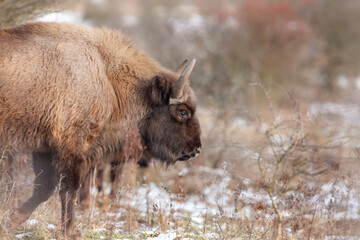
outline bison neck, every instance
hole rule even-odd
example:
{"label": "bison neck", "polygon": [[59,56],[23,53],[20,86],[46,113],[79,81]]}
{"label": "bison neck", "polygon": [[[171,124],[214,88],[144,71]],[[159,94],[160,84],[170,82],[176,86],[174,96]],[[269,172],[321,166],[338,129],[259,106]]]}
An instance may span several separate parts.
{"label": "bison neck", "polygon": [[145,53],[137,48],[119,32],[106,29],[97,29],[102,32],[96,35],[99,37],[96,44],[99,52],[103,60],[107,77],[113,87],[116,98],[114,101],[116,106],[113,111],[112,121],[120,123],[130,128],[137,127],[137,123],[145,116],[150,109],[147,97],[147,90],[150,84],[151,79],[156,75],[168,71],[160,66],[160,64],[151,58]]}

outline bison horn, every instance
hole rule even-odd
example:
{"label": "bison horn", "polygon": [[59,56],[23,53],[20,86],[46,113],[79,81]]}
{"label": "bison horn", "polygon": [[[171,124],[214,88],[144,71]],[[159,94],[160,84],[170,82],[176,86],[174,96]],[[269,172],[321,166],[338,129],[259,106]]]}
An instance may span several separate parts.
{"label": "bison horn", "polygon": [[188,62],[188,61],[187,57],[182,63],[176,70],[176,73],[180,74],[184,69],[186,66]]}
{"label": "bison horn", "polygon": [[[179,78],[175,83],[172,88],[171,98],[177,99],[181,97],[183,93],[183,90],[185,86],[185,84],[189,82],[189,77],[195,65],[196,61],[195,59],[191,59],[193,60],[183,69]],[[180,65],[179,69],[182,69],[183,67],[187,62],[187,60],[186,60]]]}

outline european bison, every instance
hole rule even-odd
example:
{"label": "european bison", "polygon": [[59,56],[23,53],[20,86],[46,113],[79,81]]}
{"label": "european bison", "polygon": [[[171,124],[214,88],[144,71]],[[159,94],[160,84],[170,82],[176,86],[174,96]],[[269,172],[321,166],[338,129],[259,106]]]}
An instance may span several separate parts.
{"label": "european bison", "polygon": [[77,191],[84,177],[90,169],[104,159],[115,159],[120,152],[127,133],[135,130],[139,132],[142,143],[154,158],[158,159],[169,165],[179,161],[187,160],[199,153],[201,147],[199,122],[196,113],[196,101],[193,91],[189,85],[189,76],[195,64],[195,60],[183,63],[176,72],[168,70],[137,48],[119,32],[106,29],[99,29],[79,25],[52,23],[30,23],[16,27],[0,30],[0,148],[10,147],[25,154],[32,154],[35,177],[33,195],[13,213],[11,226],[15,228],[27,219],[37,206],[48,199],[52,194],[56,184],[60,184],[61,214],[62,226],[65,236],[75,238],[79,233],[75,230],[74,207]]}

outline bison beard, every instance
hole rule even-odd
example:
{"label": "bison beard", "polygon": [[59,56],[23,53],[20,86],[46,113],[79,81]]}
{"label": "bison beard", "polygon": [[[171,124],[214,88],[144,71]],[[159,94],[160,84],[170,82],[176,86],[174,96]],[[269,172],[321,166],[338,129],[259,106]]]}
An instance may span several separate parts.
{"label": "bison beard", "polygon": [[60,184],[61,213],[62,227],[65,237],[76,238],[80,235],[75,229],[74,204],[79,186],[90,169],[103,161],[110,161],[124,154],[122,149],[128,132],[136,130],[141,137],[141,142],[151,156],[169,165],[192,157],[199,153],[201,145],[199,124],[196,114],[196,100],[193,92],[189,85],[189,77],[195,63],[186,61],[175,72],[168,70],[136,48],[120,32],[103,29],[96,29],[78,25],[51,23],[32,23],[12,28],[0,30],[0,149],[10,148],[32,156],[35,176],[33,195],[13,213],[11,225],[14,229],[27,219],[40,203],[47,201],[54,191],[56,185]]}

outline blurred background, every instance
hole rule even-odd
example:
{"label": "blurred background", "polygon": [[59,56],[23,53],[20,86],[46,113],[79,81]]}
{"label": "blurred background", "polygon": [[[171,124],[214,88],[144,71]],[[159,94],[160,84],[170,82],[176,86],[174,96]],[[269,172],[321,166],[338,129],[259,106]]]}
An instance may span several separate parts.
{"label": "blurred background", "polygon": [[[164,66],[174,70],[186,58],[197,58],[197,64],[192,75],[191,84],[198,98],[198,114],[201,122],[203,147],[202,154],[197,158],[166,169],[155,163],[135,174],[134,167],[129,166],[122,179],[122,186],[158,186],[160,190],[176,196],[181,195],[183,203],[193,196],[206,205],[201,207],[193,203],[195,207],[187,212],[183,206],[174,211],[187,217],[183,227],[189,233],[194,233],[185,226],[198,216],[201,220],[199,224],[193,223],[198,235],[203,235],[210,239],[244,238],[269,239],[336,239],[341,236],[359,236],[360,196],[359,178],[360,170],[360,24],[360,0],[187,0],[183,1],[167,0],[96,0],[68,1],[45,0],[9,1],[0,1],[0,26],[7,27],[29,21],[48,21],[71,22],[120,30],[138,46],[148,52]],[[176,222],[170,206],[170,211],[162,213],[168,218],[164,222]],[[163,222],[158,215],[155,222],[161,227]],[[174,228],[169,223],[163,233]],[[214,183],[218,188],[208,188]],[[215,235],[206,235],[208,231]],[[146,222],[144,229],[150,225]]]}

